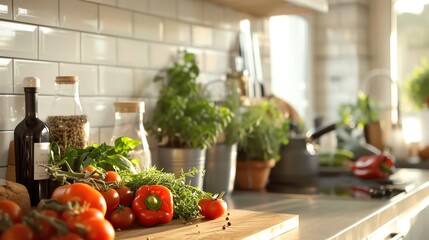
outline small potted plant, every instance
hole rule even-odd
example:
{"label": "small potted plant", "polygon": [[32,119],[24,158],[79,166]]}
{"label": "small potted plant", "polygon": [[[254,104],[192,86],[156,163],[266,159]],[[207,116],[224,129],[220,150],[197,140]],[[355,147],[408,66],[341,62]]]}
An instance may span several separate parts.
{"label": "small potted plant", "polygon": [[429,96],[429,62],[425,59],[421,61],[420,66],[416,66],[413,71],[411,75],[407,80],[404,87],[405,93],[408,98],[415,108],[422,109],[426,107],[427,99]]}
{"label": "small potted plant", "polygon": [[229,109],[232,115],[231,120],[221,134],[216,143],[207,149],[206,158],[206,171],[204,183],[204,190],[211,192],[225,192],[226,195],[230,194],[234,188],[236,172],[237,152],[237,144],[240,137],[243,133],[241,125],[242,121],[242,114],[241,95],[239,91],[236,91],[237,87],[237,82],[233,80],[227,80],[226,83],[222,82],[226,87],[225,92],[226,90],[225,100],[220,102],[221,105]]}
{"label": "small potted plant", "polygon": [[203,184],[203,171],[205,164],[205,153],[207,148],[216,142],[217,137],[223,130],[231,119],[231,113],[227,108],[217,106],[209,100],[206,96],[202,94],[196,80],[199,74],[199,68],[194,54],[186,51],[180,51],[177,59],[172,66],[163,70],[155,77],[154,81],[163,81],[159,99],[156,104],[153,117],[148,124],[148,132],[153,135],[157,139],[159,143],[155,165],[160,168],[178,175],[183,171],[187,171],[195,168],[200,170],[191,181],[191,185],[202,188]]}
{"label": "small potted plant", "polygon": [[254,190],[264,189],[267,185],[271,169],[280,158],[280,149],[282,144],[287,144],[288,140],[287,135],[289,131],[289,124],[287,120],[276,104],[271,100],[264,99],[258,102],[253,103],[246,107],[243,113],[241,126],[243,133],[238,143],[237,171],[236,182],[239,188],[243,189]]}
{"label": "small potted plant", "polygon": [[[342,120],[337,126],[337,132],[338,144],[341,148],[345,144],[350,144],[350,142],[358,142],[357,140],[363,137],[366,143],[374,147],[380,151],[384,151],[384,144],[382,130],[379,118],[379,104],[363,92],[359,92],[356,103],[354,104],[342,104],[339,109],[339,114]],[[356,155],[360,157],[360,154]]]}

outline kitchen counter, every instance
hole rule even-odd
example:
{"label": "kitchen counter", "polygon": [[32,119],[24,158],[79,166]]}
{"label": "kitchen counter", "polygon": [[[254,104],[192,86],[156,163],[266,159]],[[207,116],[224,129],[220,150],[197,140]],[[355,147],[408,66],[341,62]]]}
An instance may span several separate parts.
{"label": "kitchen counter", "polygon": [[281,213],[298,214],[300,220],[299,227],[278,237],[280,239],[374,239],[387,236],[391,233],[398,233],[406,235],[415,219],[417,214],[424,210],[429,204],[429,170],[415,169],[397,169],[397,172],[390,177],[394,182],[401,183],[405,191],[389,199],[366,199],[346,198],[339,196],[330,196],[318,194],[309,195],[243,191],[234,191],[227,199],[230,208]]}

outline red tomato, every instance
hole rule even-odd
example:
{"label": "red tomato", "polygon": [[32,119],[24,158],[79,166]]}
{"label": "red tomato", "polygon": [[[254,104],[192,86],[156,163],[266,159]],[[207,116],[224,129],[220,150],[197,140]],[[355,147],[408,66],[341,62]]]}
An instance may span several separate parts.
{"label": "red tomato", "polygon": [[55,236],[49,239],[52,240],[83,240],[83,238],[79,235],[76,233],[70,232],[65,235],[61,235]]}
{"label": "red tomato", "polygon": [[104,180],[106,182],[116,182],[118,184],[122,181],[120,176],[117,172],[113,171],[107,171],[106,174],[106,176]]}
{"label": "red tomato", "polygon": [[107,205],[107,210],[112,210],[116,208],[119,205],[120,199],[118,192],[116,192],[116,190],[112,188],[109,188],[105,191],[101,191],[101,193],[105,200]]}
{"label": "red tomato", "polygon": [[227,203],[222,199],[202,199],[199,201],[200,211],[201,215],[208,219],[214,219],[218,218],[222,216],[226,213],[227,207]]}
{"label": "red tomato", "polygon": [[115,189],[118,193],[120,198],[120,202],[119,204],[123,206],[129,206],[132,202],[134,198],[134,195],[130,188],[129,188],[126,186],[122,186],[120,187]]}
{"label": "red tomato", "polygon": [[34,237],[34,233],[32,229],[28,226],[24,224],[20,223],[16,224],[5,230],[1,236],[1,240],[32,240]]}
{"label": "red tomato", "polygon": [[23,213],[21,208],[16,202],[9,200],[0,200],[0,212],[2,212],[9,215],[10,218],[13,223],[21,223],[23,218]]}
{"label": "red tomato", "polygon": [[133,212],[131,208],[127,207],[119,207],[110,215],[109,220],[112,225],[114,228],[125,229],[129,228],[133,225],[135,217]]}
{"label": "red tomato", "polygon": [[68,227],[70,231],[75,232],[76,232],[76,225],[77,223],[81,223],[88,219],[93,218],[100,219],[104,219],[104,216],[101,211],[95,208],[87,208],[89,209],[85,209],[81,212],[73,210],[67,210],[62,213],[61,218],[66,222]]}
{"label": "red tomato", "polygon": [[66,200],[64,198],[64,194],[66,190],[70,185],[66,184],[68,185],[63,185],[56,188],[55,189],[51,196],[51,198],[58,200],[60,203],[64,203]]}
{"label": "red tomato", "polygon": [[113,240],[115,237],[115,231],[113,227],[110,222],[104,219],[91,218],[82,222],[82,223],[85,228],[85,239],[88,240]]}
{"label": "red tomato", "polygon": [[[39,238],[40,239],[49,239],[49,237],[55,235],[57,232],[57,230],[52,224],[45,220],[41,220],[43,221],[40,221],[39,228],[38,232],[36,234]],[[59,213],[53,210],[44,210],[40,212],[45,216],[51,218],[58,218]]]}
{"label": "red tomato", "polygon": [[[93,166],[89,166],[85,167],[82,171],[82,172],[86,172],[91,173],[97,170],[97,168]],[[99,174],[98,173],[94,173],[94,175],[92,175],[92,177],[97,179],[99,178]]]}
{"label": "red tomato", "polygon": [[209,198],[204,198],[202,199],[198,202],[199,210],[200,214],[204,216],[205,216],[205,211],[207,207],[207,205],[213,200]]}
{"label": "red tomato", "polygon": [[[62,189],[62,187],[55,189],[51,197],[61,202],[59,203],[65,204],[69,201],[77,201],[81,206],[86,202],[90,207],[98,209],[104,214],[106,213],[107,207],[106,201],[101,193],[94,188],[87,184],[81,183],[73,183],[75,184],[66,185],[65,189]],[[59,193],[56,193],[58,189]]]}

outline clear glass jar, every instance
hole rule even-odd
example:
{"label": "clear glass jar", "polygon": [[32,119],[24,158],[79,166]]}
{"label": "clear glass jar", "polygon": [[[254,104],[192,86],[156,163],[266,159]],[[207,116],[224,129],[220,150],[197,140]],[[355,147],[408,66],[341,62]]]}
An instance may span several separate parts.
{"label": "clear glass jar", "polygon": [[150,148],[146,138],[146,133],[143,124],[143,114],[145,110],[145,106],[144,102],[134,101],[124,101],[120,102],[114,102],[115,114],[115,123],[113,133],[111,140],[111,145],[113,145],[115,140],[120,137],[128,137],[142,142],[142,144],[133,149],[130,153],[130,159],[139,159],[139,166],[140,170],[144,170],[149,168],[152,164]]}
{"label": "clear glass jar", "polygon": [[57,76],[55,82],[55,95],[54,100],[46,121],[51,131],[51,142],[56,142],[59,146],[61,151],[61,155],[64,156],[64,150],[66,146],[77,148],[83,148],[87,147],[89,141],[90,125],[87,115],[83,109],[80,102],[78,76]]}

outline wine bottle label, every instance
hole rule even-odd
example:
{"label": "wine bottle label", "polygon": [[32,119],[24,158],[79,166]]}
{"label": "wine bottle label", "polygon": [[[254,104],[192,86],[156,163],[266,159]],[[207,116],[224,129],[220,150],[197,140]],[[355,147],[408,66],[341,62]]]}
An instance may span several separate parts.
{"label": "wine bottle label", "polygon": [[49,175],[45,167],[39,165],[45,165],[49,164],[49,160],[50,144],[49,142],[45,142],[43,143],[34,143],[34,180],[42,180],[49,179]]}

